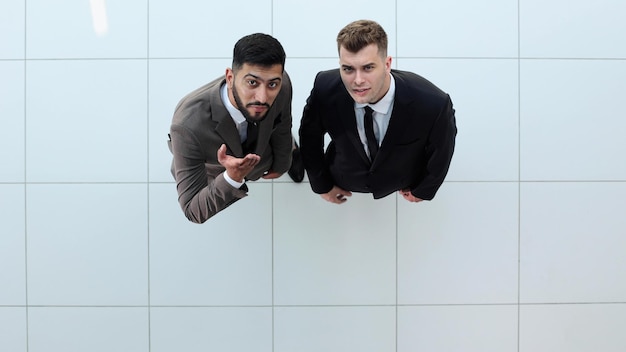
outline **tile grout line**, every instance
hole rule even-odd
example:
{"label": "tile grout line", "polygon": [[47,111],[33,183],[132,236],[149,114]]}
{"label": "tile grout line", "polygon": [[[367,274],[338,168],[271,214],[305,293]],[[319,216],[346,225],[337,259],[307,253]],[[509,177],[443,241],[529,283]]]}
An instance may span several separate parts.
{"label": "tile grout line", "polygon": [[151,277],[150,234],[151,230],[150,225],[150,0],[146,0],[147,19],[146,20],[146,106],[146,181],[147,179],[146,188],[146,203],[146,221],[147,261],[147,301],[148,305],[147,310],[147,318],[148,352],[152,351],[152,324],[151,288]]}
{"label": "tile grout line", "polygon": [[[595,305],[622,305],[626,306],[626,301],[590,301],[586,302],[582,301],[577,302],[571,301],[569,302],[544,302],[522,303],[513,302],[505,303],[448,303],[426,304],[347,304],[313,304],[305,305],[299,304],[269,305],[150,305],[96,305],[92,304],[90,305],[80,304],[82,305],[42,304],[30,305],[27,307],[45,308],[146,308],[150,307],[167,308],[270,308],[274,307],[287,308],[338,308],[347,307],[351,308],[360,307],[387,307],[392,308],[397,306],[400,307],[486,307],[509,306],[515,307],[520,306],[572,306]],[[0,305],[0,308],[13,307],[26,307],[25,305]]]}
{"label": "tile grout line", "polygon": [[[618,57],[523,57],[519,55],[514,57],[500,56],[480,56],[466,57],[460,56],[456,57],[452,56],[396,56],[395,59],[426,60],[505,60],[517,61],[519,60],[538,61],[626,61],[626,58]],[[18,61],[83,61],[129,61],[134,60],[136,61],[145,60],[145,57],[132,57],[53,57],[33,58],[19,59]],[[216,60],[231,59],[231,57],[223,57],[219,56],[211,57],[207,56],[187,57],[153,57],[152,60]],[[336,59],[336,57],[321,57],[303,56],[299,57],[291,55],[290,60],[327,59]],[[17,61],[14,59],[0,59],[0,62],[5,61]]]}
{"label": "tile grout line", "polygon": [[24,148],[24,163],[23,167],[24,193],[24,252],[25,298],[25,342],[26,352],[30,350],[29,342],[30,338],[29,334],[30,330],[29,311],[29,296],[28,273],[28,210],[27,175],[27,59],[27,35],[28,31],[27,22],[27,6],[28,0],[24,0],[24,55],[22,60],[23,64],[24,86],[23,85],[24,108],[23,115],[24,121],[23,125],[24,129],[23,134],[24,140],[23,144]]}
{"label": "tile grout line", "polygon": [[[399,277],[398,273],[399,267],[399,233],[398,229],[399,211],[399,204],[400,200],[396,191],[395,197],[396,197],[395,240],[396,241],[395,246],[395,326],[394,330],[395,336],[395,352],[398,352],[398,344],[399,336],[398,329],[399,325],[398,318],[398,313]],[[398,1],[396,0],[395,3],[395,56],[398,57]],[[396,66],[397,68],[397,60],[393,60],[396,61]]]}
{"label": "tile grout line", "polygon": [[518,0],[517,5],[517,51],[518,56],[517,63],[517,73],[518,103],[517,110],[518,124],[517,128],[518,140],[518,179],[517,190],[518,196],[517,202],[518,204],[517,215],[518,222],[517,227],[517,300],[517,352],[520,352],[521,336],[520,338],[521,328],[521,308],[520,304],[521,288],[521,183],[521,112],[521,13],[521,1]]}
{"label": "tile grout line", "polygon": [[[275,350],[275,280],[275,269],[274,264],[275,256],[274,249],[275,245],[274,241],[275,219],[274,211],[275,207],[275,184],[273,179],[271,182],[271,207],[272,211],[271,218],[271,283],[271,351],[274,352]],[[274,0],[270,1],[270,32],[273,37],[274,35]]]}

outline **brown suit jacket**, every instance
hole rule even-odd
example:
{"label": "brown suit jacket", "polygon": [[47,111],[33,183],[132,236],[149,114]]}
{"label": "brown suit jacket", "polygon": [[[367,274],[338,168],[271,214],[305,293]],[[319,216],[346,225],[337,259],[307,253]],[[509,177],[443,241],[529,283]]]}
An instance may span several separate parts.
{"label": "brown suit jacket", "polygon": [[[181,207],[186,217],[192,222],[201,223],[248,194],[246,185],[239,189],[232,187],[224,178],[223,173],[226,169],[217,161],[217,151],[222,144],[227,145],[227,154],[243,158],[243,152],[238,131],[235,124],[223,103],[220,96],[220,88],[225,82],[225,78],[221,77],[191,92],[180,101],[175,110],[170,130],[169,146],[173,156],[172,173],[176,181],[179,201]],[[267,116],[259,125],[259,136],[257,141],[256,154],[261,155],[261,161],[247,177],[246,180],[258,180],[267,170],[283,173],[289,169],[291,163],[292,141],[292,117],[291,112],[292,88],[289,76],[285,73],[281,89]]]}

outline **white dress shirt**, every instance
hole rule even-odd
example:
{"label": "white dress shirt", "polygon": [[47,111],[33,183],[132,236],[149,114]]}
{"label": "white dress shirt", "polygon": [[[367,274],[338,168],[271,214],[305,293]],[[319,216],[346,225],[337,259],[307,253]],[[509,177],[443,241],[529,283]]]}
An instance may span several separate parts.
{"label": "white dress shirt", "polygon": [[367,146],[367,139],[364,126],[364,119],[365,111],[364,107],[369,105],[373,109],[374,133],[380,147],[387,130],[392,112],[395,94],[395,81],[392,74],[390,74],[391,81],[389,89],[383,98],[374,104],[359,104],[355,102],[354,106],[356,118],[357,128],[361,142],[367,155],[369,156],[369,150]]}

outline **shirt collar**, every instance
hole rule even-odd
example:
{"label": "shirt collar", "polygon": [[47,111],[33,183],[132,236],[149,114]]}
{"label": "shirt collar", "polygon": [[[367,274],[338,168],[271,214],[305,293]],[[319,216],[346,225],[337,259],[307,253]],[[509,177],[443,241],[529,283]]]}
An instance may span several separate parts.
{"label": "shirt collar", "polygon": [[395,81],[394,77],[390,73],[390,86],[386,94],[377,103],[373,104],[363,104],[355,103],[355,108],[363,108],[369,105],[375,112],[383,114],[387,114],[391,107],[393,103],[395,95]]}

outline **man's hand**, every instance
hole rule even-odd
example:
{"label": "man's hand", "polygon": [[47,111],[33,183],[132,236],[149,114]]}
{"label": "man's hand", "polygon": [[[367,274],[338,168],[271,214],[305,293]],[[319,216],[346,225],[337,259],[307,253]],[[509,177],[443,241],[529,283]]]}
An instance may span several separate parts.
{"label": "man's hand", "polygon": [[420,202],[424,200],[416,197],[411,194],[410,190],[406,189],[402,190],[399,191],[399,192],[403,197],[405,199],[410,202]]}
{"label": "man's hand", "polygon": [[218,162],[225,167],[227,173],[230,178],[237,182],[244,182],[245,176],[247,176],[260,161],[260,156],[255,154],[248,154],[243,158],[237,158],[226,154],[226,145],[222,144],[217,153]]}
{"label": "man's hand", "polygon": [[347,201],[346,197],[351,197],[352,193],[348,191],[342,189],[337,186],[335,186],[327,193],[319,195],[325,200],[329,202],[337,204],[341,204]]}

